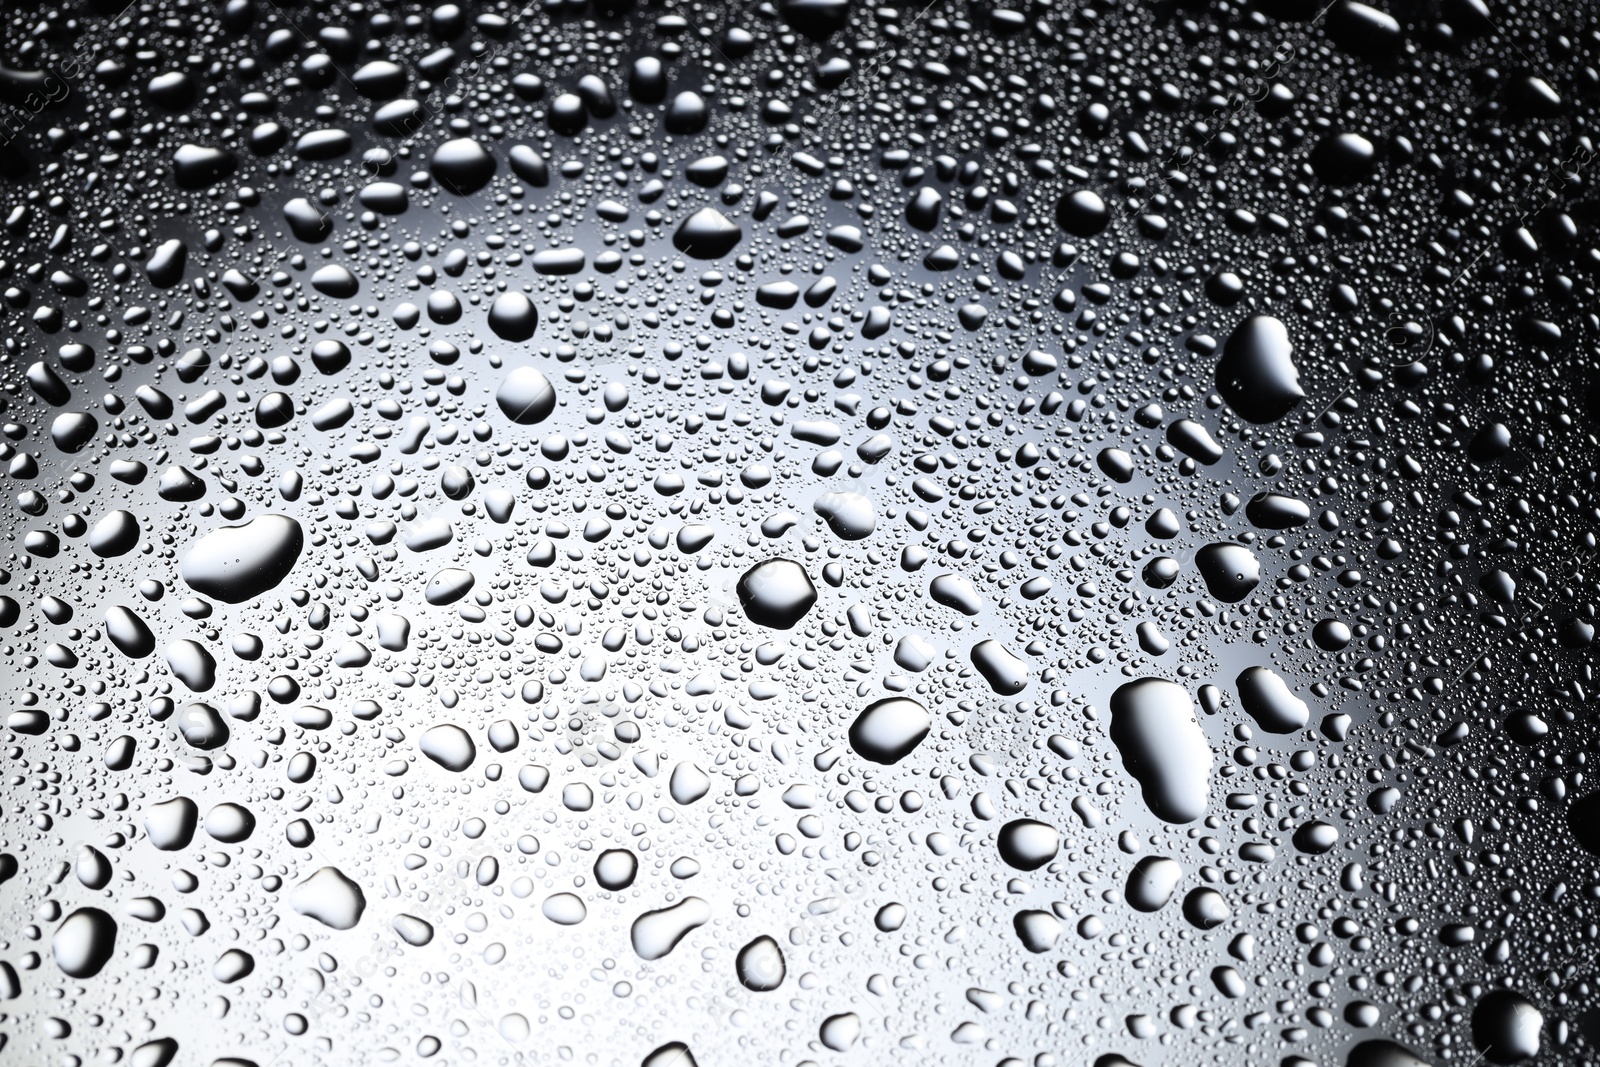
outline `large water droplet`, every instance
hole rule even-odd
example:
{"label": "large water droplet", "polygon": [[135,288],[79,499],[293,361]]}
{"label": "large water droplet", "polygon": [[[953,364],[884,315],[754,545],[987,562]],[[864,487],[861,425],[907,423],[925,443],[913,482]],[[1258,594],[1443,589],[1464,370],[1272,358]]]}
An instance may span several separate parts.
{"label": "large water droplet", "polygon": [[208,650],[197,642],[189,639],[181,639],[170,644],[165,651],[169,669],[176,678],[194,692],[208,692],[216,683],[216,661]]}
{"label": "large water droplet", "polygon": [[819,1038],[823,1045],[832,1050],[842,1052],[851,1048],[860,1037],[862,1025],[857,1013],[850,1012],[833,1015],[824,1020],[819,1029]]}
{"label": "large water droplet", "polygon": [[141,533],[137,519],[126,510],[118,509],[109,513],[96,524],[89,534],[90,549],[97,555],[106,558],[124,555],[136,547]]}
{"label": "large water droplet", "polygon": [[534,335],[538,324],[538,309],[526,295],[518,291],[510,290],[497,296],[491,305],[487,317],[487,323],[496,336],[510,342],[524,342]]}
{"label": "large water droplet", "polygon": [[1252,552],[1242,545],[1221,542],[1207,545],[1196,552],[1195,562],[1211,596],[1226,603],[1236,603],[1248,597],[1260,581],[1260,563]]}
{"label": "large water droplet", "polygon": [[843,539],[852,541],[867,538],[876,528],[876,511],[870,498],[858,492],[827,492],[816,499],[814,509],[836,535]]}
{"label": "large water droplet", "polygon": [[819,597],[806,571],[797,563],[780,557],[753,566],[742,575],[736,586],[737,595],[748,617],[757,624],[777,629],[789,629],[799,622],[810,610]]}
{"label": "large water droplet", "polygon": [[1159,911],[1171,900],[1182,876],[1182,866],[1169,858],[1157,856],[1147,856],[1140,859],[1130,872],[1125,886],[1124,895],[1127,902],[1134,910],[1144,913]]}
{"label": "large water droplet", "polygon": [[416,916],[401,912],[391,920],[391,928],[408,944],[414,947],[422,947],[431,942],[434,935],[434,928],[432,924]]}
{"label": "large water droplet", "polygon": [[1218,392],[1238,414],[1249,422],[1261,424],[1276,422],[1296,407],[1305,397],[1293,357],[1293,347],[1284,323],[1270,316],[1256,315],[1243,320],[1230,334],[1215,372]]}
{"label": "large water droplet", "polygon": [[446,723],[434,726],[423,734],[419,742],[419,749],[433,761],[449,770],[459,773],[469,768],[475,756],[475,744],[465,730],[458,726]]}
{"label": "large water droplet", "polygon": [[106,912],[94,907],[85,907],[72,912],[52,936],[51,948],[57,964],[67,975],[77,978],[89,978],[98,974],[113,956],[118,929],[115,920]]}
{"label": "large water droplet", "polygon": [[743,236],[742,228],[712,207],[703,207],[684,221],[674,234],[673,243],[677,250],[695,259],[712,260],[725,256],[737,246]]}
{"label": "large water droplet", "polygon": [[496,392],[496,401],[502,413],[513,422],[522,425],[533,425],[547,419],[555,409],[557,400],[555,391],[548,379],[536,368],[523,367],[512,370]]}
{"label": "large water droplet", "polygon": [[638,868],[638,862],[634,853],[625,849],[610,849],[601,853],[594,865],[595,880],[605,889],[615,892],[628,888],[634,882]]}
{"label": "large water droplet", "polygon": [[1430,1063],[1404,1046],[1386,1039],[1376,1039],[1360,1042],[1351,1049],[1346,1059],[1346,1067],[1433,1067]]}
{"label": "large water droplet", "polygon": [[1014,819],[1002,826],[997,838],[997,845],[1002,859],[1013,868],[1026,871],[1036,870],[1055,858],[1060,848],[1060,833],[1054,826],[1036,819]]}
{"label": "large water droplet", "polygon": [[289,903],[296,912],[314,919],[333,929],[342,930],[350,929],[358,924],[367,903],[361,887],[333,866],[324,866],[296,886],[289,894]]}
{"label": "large water droplet", "polygon": [[1327,183],[1335,185],[1349,185],[1367,178],[1372,172],[1377,159],[1377,150],[1370,140],[1354,132],[1341,132],[1328,135],[1320,141],[1311,153],[1310,162],[1318,178]]}
{"label": "large water droplet", "polygon": [[140,659],[148,656],[155,650],[156,638],[148,625],[131,609],[121,605],[114,605],[106,611],[106,636],[118,650],[131,658]]}
{"label": "large water droplet", "polygon": [[1027,663],[1013,654],[998,641],[986,638],[972,648],[970,655],[973,664],[995,692],[1004,695],[1015,695],[1025,689],[1028,683],[1028,672]]}
{"label": "large water droplet", "polygon": [[1566,809],[1566,823],[1578,844],[1589,854],[1600,856],[1600,792],[1595,792],[1576,799]]}
{"label": "large water droplet", "polygon": [[581,898],[571,893],[557,893],[546,898],[541,907],[542,914],[553,923],[565,926],[573,926],[582,923],[587,916],[587,908]]}
{"label": "large water droplet", "polygon": [[1306,703],[1295,695],[1280,676],[1266,667],[1257,666],[1248,668],[1239,675],[1236,682],[1242,706],[1263,730],[1276,734],[1288,734],[1305,727],[1309,723],[1310,713]]}
{"label": "large water droplet", "polygon": [[688,1046],[681,1041],[673,1041],[660,1046],[648,1054],[641,1062],[641,1067],[698,1067],[698,1063]]}
{"label": "large water droplet", "polygon": [[763,935],[747,943],[739,952],[736,958],[736,972],[741,983],[750,990],[760,992],[776,990],[783,984],[786,973],[785,958],[780,946],[772,937]]}
{"label": "large water droplet", "polygon": [[691,931],[709,921],[712,914],[710,905],[699,897],[690,896],[666,908],[645,913],[632,922],[631,939],[634,950],[641,959],[651,961],[665,957]]}
{"label": "large water droplet", "polygon": [[155,848],[165,851],[176,851],[187,847],[192,838],[198,822],[198,806],[187,797],[176,797],[171,799],[149,805],[144,811],[144,824],[147,837]]}
{"label": "large water droplet", "polygon": [[212,975],[218,981],[226,984],[239,981],[254,971],[256,963],[251,955],[239,949],[229,949],[220,956],[212,968]]}
{"label": "large water droplet", "polygon": [[686,761],[678,763],[674,768],[669,781],[669,793],[675,802],[681,804],[691,804],[702,798],[709,792],[711,781],[708,775],[700,768],[692,763]]}
{"label": "large water droplet", "polygon": [[1013,930],[1025,949],[1032,953],[1042,953],[1052,951],[1065,930],[1061,922],[1052,912],[1034,909],[1026,909],[1017,913],[1013,918]]}
{"label": "large water droplet", "polygon": [[195,591],[228,603],[238,603],[249,600],[276,587],[294,567],[304,544],[304,534],[298,521],[285,515],[267,514],[240,525],[222,527],[202,537],[189,548],[180,567],[180,575]]}
{"label": "large water droplet", "polygon": [[1142,679],[1121,685],[1112,696],[1110,736],[1119,751],[1125,768],[1141,785],[1143,799],[1153,814],[1165,821],[1179,824],[1194,821],[1204,813],[1209,794],[1212,751],[1195,717],[1191,697],[1181,686],[1159,679]]}
{"label": "large water droplet", "polygon": [[1471,1018],[1472,1043],[1491,1064],[1515,1064],[1534,1058],[1540,1052],[1543,1015],[1527,997],[1510,990],[1500,989],[1486,993],[1474,1005]]}
{"label": "large water droplet", "polygon": [[229,802],[223,802],[212,807],[205,817],[204,827],[208,835],[217,840],[226,843],[236,843],[248,839],[253,832],[256,822],[254,815],[247,809],[240,805]]}
{"label": "large water droplet", "polygon": [[905,697],[890,697],[875,702],[862,711],[849,728],[849,742],[852,749],[861,756],[876,763],[888,765],[898,763],[914,750],[931,730],[931,718],[926,708],[916,701]]}
{"label": "large water droplet", "polygon": [[1086,237],[1100,233],[1110,222],[1110,210],[1101,196],[1091,190],[1083,189],[1068,193],[1057,203],[1056,216],[1058,225],[1067,232],[1075,236]]}
{"label": "large water droplet", "polygon": [[472,194],[483,188],[494,176],[496,169],[495,159],[480,143],[471,138],[458,138],[443,142],[433,152],[431,170],[436,180],[450,192],[463,196]]}

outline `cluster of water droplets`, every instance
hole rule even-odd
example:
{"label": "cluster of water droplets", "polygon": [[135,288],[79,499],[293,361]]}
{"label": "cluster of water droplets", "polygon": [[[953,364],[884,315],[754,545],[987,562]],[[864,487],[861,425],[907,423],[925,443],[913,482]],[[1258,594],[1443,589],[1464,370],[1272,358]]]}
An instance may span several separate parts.
{"label": "cluster of water droplets", "polygon": [[1388,12],[1361,3],[877,8],[835,0],[752,5],[149,3],[7,12],[0,165],[5,555],[0,571],[7,805],[0,827],[0,1056],[20,1062],[248,1065],[392,1062],[646,1064],[984,1063],[1001,1065],[1586,1063],[1600,1039],[1589,1002],[1600,967],[1600,802],[1591,782],[1600,323],[1592,309],[1600,214],[1587,189],[1600,45],[1586,12],[1503,12],[1473,0]]}

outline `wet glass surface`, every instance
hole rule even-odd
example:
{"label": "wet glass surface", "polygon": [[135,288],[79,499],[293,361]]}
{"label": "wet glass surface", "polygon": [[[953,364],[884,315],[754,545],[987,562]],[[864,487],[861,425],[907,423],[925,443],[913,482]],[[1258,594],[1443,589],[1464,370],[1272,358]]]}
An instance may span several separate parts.
{"label": "wet glass surface", "polygon": [[4,810],[0,818],[0,1063],[68,1065],[527,1064],[1398,1067],[1594,1061],[1600,1038],[1600,800],[1593,779],[1600,377],[1594,141],[1600,62],[1593,7],[1488,3],[945,3],[308,3],[112,2],[8,7],[0,63],[0,456]]}

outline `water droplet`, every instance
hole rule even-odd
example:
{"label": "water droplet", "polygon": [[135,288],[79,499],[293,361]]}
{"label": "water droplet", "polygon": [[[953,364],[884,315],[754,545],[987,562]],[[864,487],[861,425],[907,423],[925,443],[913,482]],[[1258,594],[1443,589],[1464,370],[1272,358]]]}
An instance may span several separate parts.
{"label": "water droplet", "polygon": [[1028,685],[1028,668],[1026,662],[1014,655],[999,642],[992,639],[986,639],[977,643],[971,650],[971,661],[996,693],[1009,696],[1022,692]]}
{"label": "water droplet", "polygon": [[595,880],[605,889],[615,892],[627,889],[634,882],[638,868],[638,860],[632,852],[625,849],[610,849],[601,853],[594,865]]}
{"label": "water droplet", "polygon": [[877,525],[876,511],[871,499],[863,494],[851,491],[826,493],[815,500],[814,507],[816,512],[839,538],[851,541],[863,539],[873,533]]}
{"label": "water droplet", "polygon": [[764,935],[754,939],[741,948],[736,958],[736,971],[740,981],[746,988],[756,992],[776,991],[783,983],[786,975],[786,965],[782,950],[773,938]]}
{"label": "water droplet", "polygon": [[1210,595],[1226,603],[1238,603],[1250,595],[1260,581],[1260,563],[1254,554],[1242,545],[1227,543],[1214,543],[1202,547],[1195,555],[1195,564],[1205,582]]}
{"label": "water droplet", "polygon": [[1152,913],[1160,910],[1171,900],[1182,877],[1182,867],[1170,858],[1155,856],[1147,856],[1140,859],[1130,872],[1125,886],[1124,895],[1130,907],[1142,913]]}
{"label": "water droplet", "polygon": [[199,817],[197,804],[185,797],[177,797],[149,805],[144,811],[144,824],[147,837],[155,848],[165,851],[177,851],[187,847],[193,836]]}
{"label": "water droplet", "polygon": [[314,919],[333,929],[346,930],[355,927],[359,922],[366,905],[366,898],[359,885],[333,866],[324,866],[293,888],[289,895],[289,903],[297,913]]}
{"label": "water droplet", "polygon": [[648,1054],[641,1062],[641,1067],[698,1067],[697,1061],[687,1045],[681,1042],[673,1041],[660,1046]]}
{"label": "water droplet", "polygon": [[646,912],[634,920],[631,929],[631,939],[635,953],[642,959],[649,961],[660,959],[670,953],[685,936],[711,919],[712,913],[710,905],[699,897],[690,896],[663,909]]}
{"label": "water droplet", "polygon": [[1218,391],[1232,408],[1247,421],[1259,424],[1273,423],[1284,417],[1305,399],[1293,357],[1293,347],[1286,328],[1278,319],[1263,314],[1245,318],[1230,334],[1216,368],[1216,384]]}
{"label": "water droplet", "polygon": [[190,546],[180,566],[180,575],[195,591],[228,603],[242,603],[277,587],[295,566],[304,544],[304,534],[298,521],[285,515],[267,514],[240,525],[222,527],[202,537]]}
{"label": "water droplet", "polygon": [[1155,679],[1143,679],[1121,685],[1111,697],[1112,720],[1109,733],[1129,774],[1139,782],[1146,805],[1158,817],[1170,823],[1188,823],[1202,816],[1207,806],[1213,753],[1195,717],[1191,700],[1185,689],[1171,682]]}
{"label": "water droplet", "polygon": [[1110,222],[1110,211],[1104,200],[1092,190],[1082,189],[1067,193],[1057,204],[1056,217],[1058,225],[1068,233],[1081,237],[1093,236],[1104,230]]}
{"label": "water droplet", "polygon": [[[497,296],[490,307],[487,318],[488,325],[498,338],[511,342],[524,342],[534,335],[538,324],[537,308],[525,294],[517,291],[508,291]],[[510,414],[502,400],[502,409],[515,421],[523,421]]]}
{"label": "water droplet", "polygon": [[445,189],[459,196],[468,196],[481,190],[494,176],[496,169],[495,159],[477,140],[464,137],[446,141],[437,147],[432,156],[431,169],[434,176]]}
{"label": "water droplet", "polygon": [[1529,999],[1511,990],[1502,989],[1488,992],[1478,999],[1472,1010],[1471,1027],[1473,1044],[1488,1062],[1495,1064],[1515,1064],[1538,1057],[1541,1047],[1541,1035],[1545,1018]]}
{"label": "water droplet", "polygon": [[1272,734],[1289,734],[1305,727],[1310,720],[1310,712],[1305,702],[1295,695],[1279,675],[1264,666],[1249,667],[1239,675],[1236,682],[1242,706],[1262,729]]}
{"label": "water droplet", "polygon": [[94,907],[85,907],[73,911],[57,929],[51,940],[52,951],[57,964],[69,976],[82,979],[97,976],[114,955],[118,929],[115,920],[104,911]]}
{"label": "water droplet", "polygon": [[757,564],[745,572],[738,581],[736,591],[742,606],[751,620],[759,625],[777,629],[790,629],[805,617],[817,600],[817,591],[803,568],[793,561],[779,558]]}
{"label": "water droplet", "polygon": [[434,935],[434,927],[429,922],[413,915],[402,913],[391,919],[391,928],[408,944],[414,947],[421,947],[430,943]]}
{"label": "water droplet", "polygon": [[557,400],[555,392],[548,379],[535,368],[523,367],[512,371],[497,390],[496,401],[502,413],[513,422],[522,425],[532,425],[544,421],[554,412]]}
{"label": "water droplet", "polygon": [[1060,833],[1054,826],[1037,820],[1024,818],[1011,821],[1002,826],[997,838],[997,845],[1002,859],[1013,868],[1026,871],[1036,870],[1055,858],[1060,848]]}
{"label": "water droplet", "polygon": [[919,746],[931,729],[931,718],[923,705],[909,698],[891,697],[874,702],[859,714],[849,729],[849,744],[856,753],[873,762],[886,765],[898,763]]}
{"label": "water droplet", "polygon": [[465,730],[453,724],[439,724],[425,731],[419,742],[419,749],[433,761],[448,770],[459,773],[469,769],[475,757],[476,749],[470,736]]}
{"label": "water droplet", "polygon": [[851,1048],[860,1037],[862,1028],[859,1016],[855,1013],[849,1012],[830,1016],[823,1021],[819,1029],[819,1038],[823,1045],[832,1050],[842,1052]]}
{"label": "water droplet", "polygon": [[674,234],[673,243],[677,250],[695,259],[706,260],[719,259],[733,250],[743,238],[743,229],[712,207],[704,207],[685,219]]}

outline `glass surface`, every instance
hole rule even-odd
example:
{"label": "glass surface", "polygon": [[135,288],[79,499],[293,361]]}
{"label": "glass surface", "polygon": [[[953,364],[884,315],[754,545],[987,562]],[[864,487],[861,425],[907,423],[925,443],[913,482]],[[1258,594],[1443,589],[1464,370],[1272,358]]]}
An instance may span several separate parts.
{"label": "glass surface", "polygon": [[57,1067],[432,1064],[1400,1067],[1596,1061],[1600,806],[1593,779],[1600,376],[1594,143],[1600,56],[1592,3],[1025,2],[461,3],[98,2],[7,6],[0,69],[1,502],[0,1063]]}

